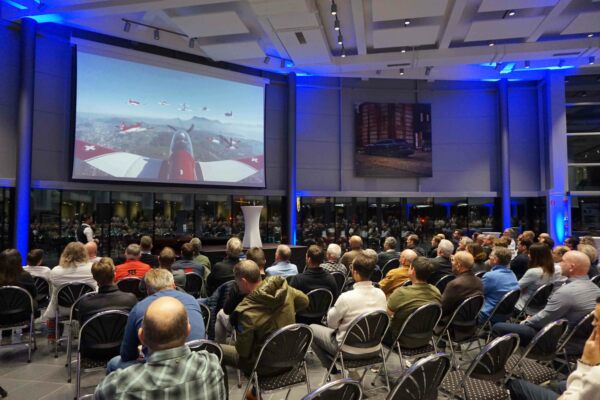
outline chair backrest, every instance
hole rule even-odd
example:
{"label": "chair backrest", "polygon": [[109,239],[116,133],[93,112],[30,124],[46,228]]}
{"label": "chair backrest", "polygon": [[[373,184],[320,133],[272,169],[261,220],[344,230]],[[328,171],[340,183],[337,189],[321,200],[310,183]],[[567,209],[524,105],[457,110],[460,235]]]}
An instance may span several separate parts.
{"label": "chair backrest", "polygon": [[338,290],[338,294],[342,292],[344,285],[345,285],[346,277],[342,272],[337,271],[331,273],[334,278],[335,279]]}
{"label": "chair backrest", "polygon": [[465,376],[470,376],[479,379],[498,381],[502,380],[506,374],[505,365],[509,358],[517,349],[520,341],[519,336],[515,333],[510,333],[495,339],[485,345],[466,371]]}
{"label": "chair backrest", "polygon": [[122,342],[128,317],[128,313],[121,310],[108,310],[96,314],[89,318],[80,328],[78,350],[84,357],[107,360],[119,354],[121,343]]}
{"label": "chair backrest", "polygon": [[195,340],[185,343],[191,350],[196,352],[204,350],[211,354],[215,354],[218,358],[221,363],[223,356],[223,351],[220,345],[216,342],[210,340],[204,339],[198,339],[200,340]]}
{"label": "chair backrest", "polygon": [[599,288],[600,286],[600,275],[597,275],[592,278],[591,277],[591,281],[597,285]]}
{"label": "chair backrest", "polygon": [[199,296],[204,284],[204,281],[202,276],[196,272],[185,272],[186,281],[184,290],[189,294],[197,298]]}
{"label": "chair backrest", "polygon": [[326,384],[320,387],[303,397],[302,400],[362,400],[362,389],[359,383],[349,378],[344,378]]}
{"label": "chair backrest", "polygon": [[[484,297],[480,295],[476,295],[465,299],[456,309],[449,320],[444,330],[449,329],[451,337],[455,340],[460,340],[464,338],[471,337],[476,331],[478,320],[478,315],[484,302]],[[457,336],[460,331],[460,337],[453,337],[456,333]]]}
{"label": "chair backrest", "polygon": [[123,292],[131,293],[135,295],[139,299],[145,298],[145,294],[140,290],[141,279],[137,277],[128,277],[118,281],[117,284],[118,288]]}
{"label": "chair backrest", "polygon": [[25,289],[15,286],[2,286],[0,289],[0,325],[8,325],[23,322],[29,322],[33,314],[33,298]]}
{"label": "chair backrest", "polygon": [[253,370],[259,372],[264,369],[271,371],[275,370],[287,370],[297,368],[300,364],[304,362],[306,354],[309,349],[312,342],[313,336],[312,332],[308,326],[303,324],[291,324],[275,331],[266,339],[260,351]]}
{"label": "chair backrest", "polygon": [[49,298],[50,286],[48,280],[42,277],[38,276],[33,276],[33,278],[37,293],[36,299],[38,303],[45,300]]}
{"label": "chair backrest", "polygon": [[535,309],[540,310],[544,308],[554,288],[554,283],[549,283],[539,287],[529,299],[523,309],[531,308]]}
{"label": "chair backrest", "polygon": [[60,286],[57,290],[57,306],[68,307],[72,307],[75,302],[82,296],[87,293],[94,292],[94,288],[90,285],[86,283],[80,282],[69,282]]}
{"label": "chair backrest", "polygon": [[371,277],[371,281],[373,282],[377,282],[381,281],[382,277],[382,272],[379,268],[375,268],[372,273]]}
{"label": "chair backrest", "polygon": [[342,344],[343,345],[359,348],[371,348],[380,345],[383,338],[388,328],[390,320],[385,310],[377,310],[375,311],[367,312],[360,315],[355,318],[350,325],[343,339]]}
{"label": "chair backrest", "polygon": [[382,276],[385,277],[389,271],[400,266],[400,262],[399,258],[396,258],[389,260],[383,265],[382,270]]}
{"label": "chair backrest", "polygon": [[575,341],[584,342],[591,335],[593,328],[592,322],[594,318],[594,310],[582,318],[580,320],[564,337],[561,341],[557,350],[558,353],[563,350],[572,340]]}
{"label": "chair backrest", "polygon": [[433,400],[438,398],[438,388],[448,371],[451,363],[449,355],[444,353],[436,353],[428,356],[417,361],[409,368],[405,370],[388,396],[386,400]]}
{"label": "chair backrest", "polygon": [[323,288],[319,288],[310,291],[306,294],[309,299],[309,304],[307,309],[297,313],[297,315],[305,318],[316,319],[322,318],[325,314],[326,315],[331,306],[333,302],[333,294],[328,290]]}
{"label": "chair backrest", "polygon": [[409,286],[412,285],[412,281],[409,279],[405,280],[400,286],[401,287]]}
{"label": "chair backrest", "polygon": [[532,338],[529,344],[522,353],[522,357],[525,357],[543,361],[553,360],[559,347],[560,340],[568,326],[568,321],[565,319],[560,319],[549,323],[543,328]]}
{"label": "chair backrest", "polygon": [[208,328],[210,321],[211,317],[211,313],[210,309],[207,305],[203,303],[199,303],[200,308],[202,315],[205,327],[205,330],[208,330]]}
{"label": "chair backrest", "polygon": [[480,271],[476,273],[475,272],[475,276],[481,279],[487,272],[488,271]]}
{"label": "chair backrest", "polygon": [[520,295],[520,289],[514,289],[514,290],[507,292],[500,300],[496,305],[484,323],[484,325],[495,317],[502,317],[506,319],[512,315],[515,306],[519,299]]}
{"label": "chair backrest", "polygon": [[444,276],[438,280],[435,284],[436,288],[441,292],[439,293],[443,293],[448,283],[453,280],[456,276],[448,274]]}
{"label": "chair backrest", "polygon": [[399,338],[422,339],[431,339],[434,333],[434,329],[440,320],[442,313],[442,309],[440,305],[436,303],[429,303],[421,306],[415,310],[407,317],[402,326],[396,339],[396,342]]}

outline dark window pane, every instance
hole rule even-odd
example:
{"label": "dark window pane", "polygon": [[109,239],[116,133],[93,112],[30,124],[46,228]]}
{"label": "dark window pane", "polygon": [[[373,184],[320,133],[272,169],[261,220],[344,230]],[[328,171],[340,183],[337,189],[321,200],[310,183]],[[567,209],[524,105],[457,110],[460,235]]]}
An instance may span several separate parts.
{"label": "dark window pane", "polygon": [[573,191],[587,191],[600,190],[600,166],[595,166],[579,167],[571,166],[569,169],[569,188]]}
{"label": "dark window pane", "polygon": [[568,163],[600,163],[600,134],[596,135],[572,136],[567,137],[568,159]]}

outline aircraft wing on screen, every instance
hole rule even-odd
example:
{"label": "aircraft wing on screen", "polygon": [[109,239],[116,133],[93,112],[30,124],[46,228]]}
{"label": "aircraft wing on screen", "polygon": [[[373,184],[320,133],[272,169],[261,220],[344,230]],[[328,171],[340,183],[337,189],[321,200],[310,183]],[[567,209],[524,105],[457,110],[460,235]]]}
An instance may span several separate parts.
{"label": "aircraft wing on screen", "polygon": [[101,171],[114,177],[159,179],[159,177],[163,160],[154,159],[130,153],[120,151],[116,151],[102,146],[80,140],[76,140],[75,149],[75,157],[80,160]]}
{"label": "aircraft wing on screen", "polygon": [[205,162],[198,162],[204,181],[227,182],[238,182],[258,172],[263,164],[263,156],[257,156],[234,160],[224,160]]}

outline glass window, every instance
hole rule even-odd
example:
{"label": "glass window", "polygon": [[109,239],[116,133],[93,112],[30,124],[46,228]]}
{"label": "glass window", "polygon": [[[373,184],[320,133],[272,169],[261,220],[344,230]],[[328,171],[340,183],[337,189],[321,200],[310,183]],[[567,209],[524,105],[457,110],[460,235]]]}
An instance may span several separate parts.
{"label": "glass window", "polygon": [[538,234],[547,231],[546,220],[546,199],[543,197],[536,197],[532,198],[511,198],[511,227],[516,228],[518,232],[522,232],[526,230],[532,230]]}
{"label": "glass window", "polygon": [[284,214],[283,197],[273,197],[271,196],[267,198],[268,203],[267,210],[267,243],[281,243],[283,235],[282,228],[282,219]]}
{"label": "glass window", "polygon": [[600,133],[596,135],[573,135],[567,137],[568,161],[570,163],[600,163]]}
{"label": "glass window", "polygon": [[304,197],[301,202],[301,210],[300,214],[302,223],[302,229],[300,235],[298,235],[301,239],[300,243],[307,245],[326,242],[335,240],[335,232],[333,204],[333,199],[329,197]]}
{"label": "glass window", "polygon": [[231,197],[227,195],[196,195],[196,212],[195,216],[196,220],[195,227],[196,236],[197,236],[207,243],[221,243],[227,240],[232,233],[231,224]]}
{"label": "glass window", "polygon": [[[435,222],[434,222],[436,233],[441,231],[447,238],[451,238],[454,230],[459,229],[465,230],[468,225],[467,221],[468,209],[467,199],[463,198],[434,198],[434,214]],[[443,226],[442,221],[444,221]]]}
{"label": "glass window", "polygon": [[596,236],[600,236],[600,197],[596,196],[592,197],[573,196],[571,200],[571,209],[572,231],[574,235],[582,236],[587,235]]}
{"label": "glass window", "polygon": [[261,241],[266,242],[267,218],[267,210],[265,202],[265,197],[261,196],[233,196],[232,213],[233,217],[232,222],[232,234],[237,235],[243,239],[245,228],[242,206],[263,206],[261,212],[259,226],[261,238]]}
{"label": "glass window", "polygon": [[112,192],[112,213],[110,234],[111,238],[111,257],[115,258],[122,257],[125,249],[130,243],[138,243],[141,236],[146,235],[152,236],[154,231],[154,193],[146,193]]}
{"label": "glass window", "polygon": [[468,229],[470,234],[475,231],[484,232],[498,231],[497,223],[498,217],[496,214],[501,209],[495,205],[497,200],[493,198],[469,198],[468,201],[469,206],[468,209]]}
{"label": "glass window", "polygon": [[336,236],[339,240],[346,241],[349,236],[350,229],[355,230],[357,219],[355,203],[352,198],[340,197],[335,199],[334,207],[335,217],[335,226]]}
{"label": "glass window", "polygon": [[61,193],[57,190],[45,190],[31,189],[31,212],[30,216],[31,222],[30,230],[31,234],[30,241],[30,248],[39,248],[45,251],[44,263],[52,267],[58,264],[60,254],[62,250],[61,229],[61,218],[60,214],[61,204]]}
{"label": "glass window", "polygon": [[[433,235],[438,232],[442,232],[447,227],[447,219],[442,216],[436,216],[434,209],[434,198],[407,198],[407,213],[408,217],[406,223],[403,227],[402,232],[402,238],[405,239],[408,234],[415,233],[419,235],[423,243],[429,243]],[[441,214],[445,214],[444,210]]]}
{"label": "glass window", "polygon": [[585,166],[583,167],[569,166],[569,188],[573,191],[596,191],[600,190],[600,166]]}
{"label": "glass window", "polygon": [[189,194],[157,193],[155,197],[154,206],[154,234],[156,239],[165,238],[174,238],[178,240],[185,240],[193,234],[194,230],[194,194]]}

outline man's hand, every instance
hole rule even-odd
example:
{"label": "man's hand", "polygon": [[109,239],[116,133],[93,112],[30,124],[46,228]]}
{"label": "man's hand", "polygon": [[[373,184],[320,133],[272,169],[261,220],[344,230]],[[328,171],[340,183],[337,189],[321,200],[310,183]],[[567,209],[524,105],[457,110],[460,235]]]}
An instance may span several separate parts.
{"label": "man's hand", "polygon": [[585,364],[594,366],[600,364],[600,335],[598,332],[598,327],[595,327],[591,335],[586,342],[581,360]]}

